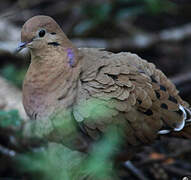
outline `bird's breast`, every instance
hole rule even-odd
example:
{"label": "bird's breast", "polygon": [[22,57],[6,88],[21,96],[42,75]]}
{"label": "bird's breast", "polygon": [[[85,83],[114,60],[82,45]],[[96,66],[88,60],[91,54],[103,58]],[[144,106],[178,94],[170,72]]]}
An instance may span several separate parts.
{"label": "bird's breast", "polygon": [[26,112],[28,116],[32,119],[37,119],[37,117],[42,116],[41,114],[45,112],[47,104],[46,103],[47,95],[42,91],[39,90],[41,89],[35,89],[32,85],[25,83],[23,87],[23,104]]}

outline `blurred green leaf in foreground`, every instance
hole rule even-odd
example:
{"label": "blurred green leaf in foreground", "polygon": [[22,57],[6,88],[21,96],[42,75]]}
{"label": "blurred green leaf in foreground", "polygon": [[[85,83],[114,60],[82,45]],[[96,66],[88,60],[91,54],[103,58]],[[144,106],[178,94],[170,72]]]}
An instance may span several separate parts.
{"label": "blurred green leaf in foreground", "polygon": [[[30,179],[41,180],[84,180],[106,180],[118,179],[115,175],[113,154],[118,153],[118,148],[121,142],[121,132],[119,126],[108,126],[99,140],[93,143],[88,153],[83,153],[69,149],[62,143],[64,138],[70,139],[72,135],[70,134],[75,131],[74,126],[69,123],[73,123],[70,109],[65,111],[60,109],[52,118],[43,120],[33,121],[29,121],[25,124],[31,124],[35,125],[31,127],[31,134],[45,140],[50,134],[55,133],[54,135],[60,139],[54,141],[58,143],[53,143],[47,140],[47,145],[41,145],[37,147],[30,147],[30,150],[18,142],[16,146],[16,150],[14,149],[15,145],[13,145],[13,150],[15,150],[15,157],[12,157],[15,161],[17,165],[15,166],[21,174],[26,174]],[[100,119],[107,117],[112,113],[107,108],[107,101],[101,101],[92,99],[85,103],[80,105],[79,111],[84,115],[92,117],[92,124],[94,120]],[[20,127],[22,120],[19,116],[18,111],[14,110],[9,111],[0,111],[0,125],[1,129],[9,127]],[[16,137],[14,139],[22,142],[21,137],[19,133],[14,133],[11,135]],[[30,138],[24,135],[23,140],[30,142]],[[21,127],[19,131],[21,131]]]}
{"label": "blurred green leaf in foreground", "polygon": [[57,180],[99,180],[112,179],[116,180],[117,178],[114,173],[112,158],[111,157],[116,150],[117,145],[119,145],[119,138],[117,134],[112,127],[106,134],[101,141],[95,143],[89,155],[68,149],[68,148],[61,144],[53,143],[49,143],[48,146],[32,152],[24,154],[20,154],[16,159],[19,164],[19,168],[22,172],[26,172],[31,174],[34,179]]}
{"label": "blurred green leaf in foreground", "polygon": [[[121,143],[121,137],[122,133],[119,125],[108,126],[102,136],[97,141],[93,142],[91,147],[88,153],[83,153],[75,151],[69,149],[65,146],[69,141],[69,146],[73,142],[72,137],[75,136],[75,128],[73,124],[71,113],[70,111],[59,110],[51,118],[47,119],[40,119],[36,121],[31,121],[31,125],[28,127],[26,126],[25,132],[40,138],[47,138],[52,140],[58,143],[52,143],[47,146],[29,153],[19,155],[19,167],[21,167],[22,171],[32,173],[32,175],[39,174],[34,179],[59,180],[78,180],[86,178],[96,180],[117,179],[115,173],[113,165],[114,161],[113,157],[115,153],[118,153],[118,148]],[[107,107],[107,101],[91,99],[89,101],[80,104],[80,107],[76,107],[79,112],[83,114],[83,116],[90,117],[93,124],[95,119],[97,121],[96,116],[99,120],[109,116],[111,113]]]}
{"label": "blurred green leaf in foreground", "polygon": [[81,176],[83,180],[83,172],[79,170],[81,170],[82,163],[85,157],[83,153],[82,155],[81,153],[76,151],[72,151],[66,147],[60,144],[53,143],[49,143],[47,147],[33,152],[24,154],[20,154],[16,159],[19,164],[19,168],[22,172],[29,173],[30,171],[30,175],[35,179],[38,180],[42,179],[49,180],[73,180],[77,179],[81,180],[80,179]]}
{"label": "blurred green leaf in foreground", "polygon": [[2,128],[11,127],[9,126],[15,127],[13,126],[17,127],[21,125],[21,121],[22,121],[21,117],[20,117],[18,112],[17,110],[13,110],[7,111],[0,110],[0,127]]}

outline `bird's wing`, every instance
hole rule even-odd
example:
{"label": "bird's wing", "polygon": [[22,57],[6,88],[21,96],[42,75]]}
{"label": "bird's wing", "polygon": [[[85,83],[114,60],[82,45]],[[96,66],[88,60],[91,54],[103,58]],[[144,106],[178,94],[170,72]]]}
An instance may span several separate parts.
{"label": "bird's wing", "polygon": [[126,139],[129,144],[139,144],[139,142],[147,143],[154,139],[159,132],[164,132],[169,129],[180,130],[184,124],[183,121],[183,112],[179,107],[188,105],[179,97],[178,92],[175,87],[165,75],[152,64],[131,53],[121,53],[117,54],[95,49],[81,49],[84,55],[83,72],[81,76],[81,81],[79,85],[79,91],[76,105],[73,112],[75,118],[83,129],[91,138],[96,139],[110,124],[121,125],[125,128]]}

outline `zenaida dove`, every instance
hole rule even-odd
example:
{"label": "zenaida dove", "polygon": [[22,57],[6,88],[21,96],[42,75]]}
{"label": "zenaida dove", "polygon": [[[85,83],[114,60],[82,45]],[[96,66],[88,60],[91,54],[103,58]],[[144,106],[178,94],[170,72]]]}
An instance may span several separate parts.
{"label": "zenaida dove", "polygon": [[[67,145],[75,149],[86,151],[92,142],[100,138],[110,125],[116,125],[124,130],[124,144],[128,147],[132,147],[153,142],[159,134],[171,134],[172,131],[178,132],[184,130],[185,126],[189,125],[191,112],[187,103],[181,99],[174,85],[154,64],[150,63],[136,55],[128,52],[114,53],[100,49],[88,48],[76,48],[66,36],[60,27],[51,17],[45,16],[35,16],[28,20],[23,26],[21,34],[21,43],[17,50],[27,47],[30,49],[31,57],[31,63],[25,78],[23,86],[23,103],[27,114],[33,120],[37,120],[43,118],[48,118],[54,114],[67,110],[69,113],[71,123],[75,126],[75,132],[77,135],[77,145],[71,141],[67,142]],[[71,136],[67,133],[66,139]]]}

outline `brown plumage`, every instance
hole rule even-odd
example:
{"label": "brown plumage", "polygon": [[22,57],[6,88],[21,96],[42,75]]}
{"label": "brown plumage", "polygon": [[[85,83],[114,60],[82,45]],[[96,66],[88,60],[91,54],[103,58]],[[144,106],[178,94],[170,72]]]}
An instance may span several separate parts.
{"label": "brown plumage", "polygon": [[[28,116],[32,119],[50,118],[53,114],[64,114],[65,110],[69,111],[70,119],[74,125],[77,139],[74,148],[81,150],[87,149],[91,142],[98,139],[106,130],[111,125],[115,125],[118,127],[123,128],[125,135],[124,141],[126,146],[135,146],[151,142],[160,134],[164,134],[173,131],[181,131],[184,127],[190,116],[189,108],[187,103],[181,99],[175,87],[165,75],[152,64],[134,54],[123,52],[116,54],[99,49],[87,48],[78,49],[72,43],[53,19],[47,16],[35,16],[27,21],[23,26],[21,36],[22,46],[19,48],[28,47],[31,53],[31,63],[24,81],[23,90],[23,103]],[[73,144],[70,141],[66,143],[73,148]],[[69,138],[70,134],[66,135],[65,139]],[[53,135],[57,137],[55,130]],[[83,147],[75,147],[83,144]]]}

